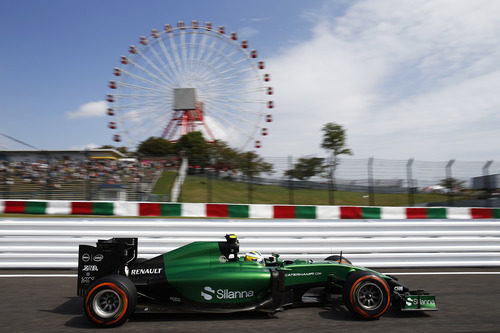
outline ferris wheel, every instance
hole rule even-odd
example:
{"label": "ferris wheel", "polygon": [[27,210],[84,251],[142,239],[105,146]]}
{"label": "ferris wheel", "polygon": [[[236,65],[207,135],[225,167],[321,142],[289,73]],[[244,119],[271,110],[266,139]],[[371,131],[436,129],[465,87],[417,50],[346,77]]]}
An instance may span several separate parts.
{"label": "ferris wheel", "polygon": [[116,132],[112,139],[134,150],[140,142],[152,136],[165,138],[170,141],[175,141],[183,135],[195,131],[201,131],[206,141],[223,140],[236,149],[260,148],[262,144],[261,138],[269,133],[267,126],[273,120],[271,112],[274,107],[272,99],[273,89],[269,84],[270,75],[264,72],[265,62],[257,60],[257,51],[250,48],[247,40],[239,42],[236,33],[227,34],[223,26],[216,28],[208,21],[203,27],[193,20],[189,27],[180,20],[175,28],[167,23],[162,31],[154,29],[149,37],[140,37],[138,46],[130,45],[128,56],[122,56],[119,67],[114,68],[114,79],[108,83],[112,91],[106,98],[109,103],[107,113],[111,119],[107,126]]}

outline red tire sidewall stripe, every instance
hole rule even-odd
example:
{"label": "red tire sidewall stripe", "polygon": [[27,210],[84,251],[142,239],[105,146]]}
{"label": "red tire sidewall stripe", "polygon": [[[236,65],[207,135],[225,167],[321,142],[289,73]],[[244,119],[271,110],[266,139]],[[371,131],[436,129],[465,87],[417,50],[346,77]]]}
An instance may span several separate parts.
{"label": "red tire sidewall stripe", "polygon": [[[376,276],[372,275],[367,275],[359,278],[354,282],[349,293],[350,298],[350,302],[354,310],[359,313],[366,318],[376,318],[384,313],[387,309],[390,303],[390,293],[386,283],[383,280]],[[379,314],[374,316],[367,313],[360,308],[353,300],[353,296],[354,290],[358,283],[368,278],[372,278],[380,282],[384,287],[387,293],[388,299],[387,298],[387,303],[383,311]]]}
{"label": "red tire sidewall stripe", "polygon": [[[128,298],[125,292],[113,283],[108,282],[104,282],[94,287],[87,295],[85,302],[87,313],[95,323],[102,324],[111,325],[117,322],[121,319],[122,319],[126,312],[128,307]],[[89,301],[90,297],[95,290],[106,285],[118,293],[123,297],[124,303],[123,310],[120,316],[114,320],[110,322],[105,322],[94,317],[90,309]]]}

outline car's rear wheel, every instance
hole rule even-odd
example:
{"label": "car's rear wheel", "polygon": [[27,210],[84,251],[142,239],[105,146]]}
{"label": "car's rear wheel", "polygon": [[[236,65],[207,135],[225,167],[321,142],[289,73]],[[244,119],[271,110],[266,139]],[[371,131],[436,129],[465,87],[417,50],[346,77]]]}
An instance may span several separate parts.
{"label": "car's rear wheel", "polygon": [[343,295],[344,301],[349,310],[355,314],[365,319],[377,319],[386,312],[390,304],[390,293],[389,288],[385,280],[371,272],[365,271],[357,271],[350,274],[347,278],[344,284]]}
{"label": "car's rear wheel", "polygon": [[118,326],[124,323],[135,310],[137,299],[137,292],[134,284],[126,277],[118,275],[110,275],[102,278],[91,285],[87,294],[84,300],[84,308],[86,316],[93,322],[100,326],[107,327]]}
{"label": "car's rear wheel", "polygon": [[324,259],[326,261],[335,261],[339,263],[346,264],[352,264],[352,262],[348,259],[343,256],[342,257],[339,255],[332,255]]}

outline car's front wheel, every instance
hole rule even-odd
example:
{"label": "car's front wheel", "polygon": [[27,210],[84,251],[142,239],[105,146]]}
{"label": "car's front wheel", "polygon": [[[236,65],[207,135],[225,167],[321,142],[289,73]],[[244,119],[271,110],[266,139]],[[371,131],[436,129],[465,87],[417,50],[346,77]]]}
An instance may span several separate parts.
{"label": "car's front wheel", "polygon": [[371,272],[365,271],[357,271],[350,274],[347,278],[344,284],[343,295],[344,301],[349,310],[355,314],[365,319],[377,319],[386,312],[390,304],[390,293],[389,288],[385,280]]}
{"label": "car's front wheel", "polygon": [[118,275],[110,275],[102,278],[92,284],[84,300],[84,310],[86,315],[91,321],[100,326],[105,327],[119,326],[125,322],[131,314],[135,311],[135,307],[137,302],[137,292],[134,284],[126,277]]}

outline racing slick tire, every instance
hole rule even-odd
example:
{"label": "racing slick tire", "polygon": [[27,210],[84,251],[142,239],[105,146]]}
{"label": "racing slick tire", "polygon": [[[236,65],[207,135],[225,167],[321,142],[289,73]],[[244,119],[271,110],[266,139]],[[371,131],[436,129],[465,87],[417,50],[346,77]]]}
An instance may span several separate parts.
{"label": "racing slick tire", "polygon": [[91,285],[88,290],[89,290],[84,299],[84,311],[89,320],[102,327],[112,327],[122,325],[135,310],[137,302],[137,293],[135,285],[127,277],[118,275],[108,275],[98,280]]}
{"label": "racing slick tire", "polygon": [[352,262],[348,259],[342,256],[342,258],[338,255],[332,255],[324,259],[326,261],[335,261],[339,263],[352,265]]}
{"label": "racing slick tire", "polygon": [[343,295],[344,303],[351,312],[364,319],[371,320],[377,319],[387,311],[391,302],[389,288],[385,280],[371,272],[363,271],[357,271],[348,275],[348,276],[344,284]]}

